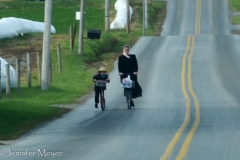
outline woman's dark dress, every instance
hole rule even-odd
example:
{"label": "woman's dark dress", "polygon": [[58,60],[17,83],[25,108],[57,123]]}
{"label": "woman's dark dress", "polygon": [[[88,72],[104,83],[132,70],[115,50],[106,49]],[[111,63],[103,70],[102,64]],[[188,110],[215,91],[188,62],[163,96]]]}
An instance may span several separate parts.
{"label": "woman's dark dress", "polygon": [[[133,75],[132,73],[134,72],[138,72],[138,65],[136,57],[134,54],[129,54],[129,57],[131,58],[127,58],[127,57],[123,55],[119,56],[118,63],[118,69],[120,74],[120,72],[125,73],[131,73],[130,75],[130,79],[135,81],[135,83],[132,93],[132,98],[134,98],[141,97],[142,95],[142,89],[137,80],[137,75]],[[122,79],[127,77],[127,75],[123,75],[125,76],[121,76],[121,81],[122,83]]]}

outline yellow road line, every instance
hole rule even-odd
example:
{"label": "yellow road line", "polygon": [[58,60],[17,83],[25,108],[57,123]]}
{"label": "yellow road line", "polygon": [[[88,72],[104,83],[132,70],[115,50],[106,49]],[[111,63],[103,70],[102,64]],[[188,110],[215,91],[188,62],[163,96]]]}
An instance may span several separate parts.
{"label": "yellow road line", "polygon": [[194,100],[195,110],[195,121],[193,126],[189,132],[186,139],[183,144],[179,153],[176,159],[177,160],[182,160],[185,156],[189,147],[191,141],[199,125],[200,121],[200,107],[198,99],[196,95],[193,90],[192,83],[192,64],[192,58],[194,51],[195,41],[195,37],[193,37],[192,41],[192,45],[191,52],[188,58],[188,84],[189,90]]}
{"label": "yellow road line", "polygon": [[200,35],[200,31],[201,21],[201,8],[202,0],[197,0],[196,11],[197,9],[196,14],[196,22],[195,33],[196,35]]}
{"label": "yellow road line", "polygon": [[[169,144],[164,153],[160,159],[161,160],[167,160],[172,152],[176,144],[177,143],[186,127],[189,123],[191,114],[190,116],[191,101],[186,88],[186,83],[188,83],[188,86],[190,93],[194,100],[195,112],[195,121],[184,142],[181,148],[177,157],[176,156],[176,160],[181,160],[185,157],[190,144],[195,133],[199,125],[200,121],[200,107],[198,99],[195,93],[194,92],[192,84],[192,59],[194,51],[195,41],[195,36],[191,36],[189,35],[188,37],[186,50],[183,57],[182,62],[181,81],[182,85],[182,89],[186,102],[186,116],[184,121],[182,125],[177,132],[172,140]],[[186,68],[188,69],[187,72],[187,77],[188,82],[186,82]],[[185,64],[188,63],[188,66]]]}
{"label": "yellow road line", "polygon": [[186,81],[185,77],[186,71],[186,62],[188,53],[190,48],[191,36],[188,36],[188,38],[186,50],[182,60],[182,68],[181,75],[182,89],[186,102],[186,116],[184,121],[182,125],[177,132],[172,140],[169,144],[164,153],[160,159],[161,160],[167,160],[170,155],[172,152],[175,146],[175,145],[181,136],[183,131],[184,131],[190,120],[190,99],[187,92],[186,87]]}
{"label": "yellow road line", "polygon": [[[189,147],[191,141],[199,125],[200,121],[200,107],[198,99],[193,90],[192,83],[192,57],[194,52],[195,40],[195,36],[188,35],[187,45],[186,50],[183,57],[182,64],[181,79],[182,85],[182,89],[186,102],[186,116],[184,121],[182,125],[177,132],[172,140],[169,144],[164,153],[160,159],[161,160],[167,160],[172,152],[176,144],[180,138],[187,125],[189,124],[190,118],[190,112],[191,104],[189,96],[187,92],[186,85],[186,81],[185,77],[186,73],[186,68],[187,56],[188,58],[188,87],[191,94],[194,100],[195,112],[195,121],[184,142],[177,157],[176,156],[176,160],[182,160],[185,156]],[[201,10],[202,0],[197,0],[196,11],[196,20],[195,33],[196,35],[200,35],[201,21]],[[190,54],[188,57],[189,49],[190,50]],[[190,49],[191,46],[191,51]]]}

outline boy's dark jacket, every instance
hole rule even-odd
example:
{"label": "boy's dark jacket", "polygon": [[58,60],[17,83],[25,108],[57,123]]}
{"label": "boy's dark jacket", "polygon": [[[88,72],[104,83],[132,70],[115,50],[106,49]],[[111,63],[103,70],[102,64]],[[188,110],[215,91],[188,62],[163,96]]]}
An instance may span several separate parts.
{"label": "boy's dark jacket", "polygon": [[[107,80],[108,78],[108,74],[106,74],[106,73],[102,75],[98,73],[99,74],[97,74],[93,76],[93,81],[94,79],[99,80]],[[101,86],[96,86],[96,83],[94,89],[97,90],[101,90]],[[106,87],[103,87],[104,90],[106,90]],[[108,80],[108,84],[110,81],[111,80]]]}

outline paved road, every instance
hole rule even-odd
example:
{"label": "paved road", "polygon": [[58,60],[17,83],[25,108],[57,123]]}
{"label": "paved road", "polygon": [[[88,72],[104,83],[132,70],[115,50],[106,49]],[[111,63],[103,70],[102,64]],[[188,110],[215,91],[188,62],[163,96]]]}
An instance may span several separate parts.
{"label": "paved road", "polygon": [[240,63],[239,46],[240,36],[231,35],[231,25],[229,21],[230,12],[228,8],[227,0],[168,0],[168,12],[161,36],[157,37],[143,37],[134,45],[131,51],[136,54],[139,62],[139,81],[143,89],[143,97],[135,100],[136,107],[128,111],[119,80],[116,67],[110,74],[111,81],[106,92],[107,104],[107,110],[103,112],[99,109],[94,108],[93,97],[70,113],[57,120],[42,126],[16,141],[11,145],[2,147],[0,151],[1,159],[25,160],[30,159],[48,159],[52,158],[66,160],[104,160],[156,160],[160,159],[214,160],[240,160],[240,122],[240,102],[239,98],[240,92]]}

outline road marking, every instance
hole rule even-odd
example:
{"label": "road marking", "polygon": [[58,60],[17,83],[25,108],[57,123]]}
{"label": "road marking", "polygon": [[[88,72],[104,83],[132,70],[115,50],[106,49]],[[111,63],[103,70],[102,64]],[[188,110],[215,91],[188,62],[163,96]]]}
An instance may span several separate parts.
{"label": "road marking", "polygon": [[199,125],[200,121],[200,105],[197,97],[193,90],[192,83],[192,57],[194,52],[195,40],[195,36],[193,36],[192,41],[192,46],[190,54],[188,58],[188,84],[189,90],[194,100],[195,112],[195,120],[194,124],[188,134],[187,137],[184,142],[176,159],[177,160],[182,160],[185,156],[189,147],[190,143],[191,142],[194,135]]}
{"label": "road marking", "polygon": [[[186,114],[185,119],[182,125],[177,132],[172,140],[169,144],[164,153],[160,159],[161,160],[167,160],[172,152],[176,144],[177,143],[186,127],[189,123],[191,117],[190,113],[191,109],[191,101],[186,88],[186,78],[185,80],[186,74],[186,68],[188,68],[188,75],[187,73],[188,81],[188,85],[189,91],[192,97],[193,97],[195,109],[195,121],[184,142],[181,148],[177,157],[176,156],[176,160],[181,160],[185,157],[191,141],[199,125],[200,121],[200,107],[198,99],[196,95],[193,90],[192,83],[192,57],[194,52],[195,40],[195,36],[193,35],[188,35],[187,46],[182,61],[182,66],[181,77],[182,89],[185,99],[186,110]],[[196,18],[195,35],[200,35],[201,21],[201,10],[202,0],[197,0],[196,9]],[[188,67],[186,66],[187,60],[187,56],[188,58]],[[190,54],[188,55],[189,51],[190,49]]]}
{"label": "road marking", "polygon": [[[188,88],[191,95],[194,101],[195,111],[195,121],[185,140],[182,145],[178,155],[175,160],[181,160],[185,157],[191,141],[199,125],[200,121],[200,107],[198,99],[195,93],[194,92],[192,85],[192,59],[194,51],[195,41],[195,36],[193,35],[188,35],[187,46],[182,61],[181,81],[182,87],[182,91],[184,95],[185,99],[186,111],[186,115],[184,121],[182,125],[177,132],[172,140],[169,144],[164,153],[160,159],[161,160],[167,160],[170,156],[176,144],[179,140],[186,127],[188,126],[191,116],[191,100],[187,92],[187,88],[186,84],[188,84]],[[186,71],[187,69],[187,73],[186,75]],[[187,80],[186,82],[186,78],[187,76]]]}
{"label": "road marking", "polygon": [[197,0],[196,11],[196,22],[195,33],[196,35],[200,35],[200,31],[201,21],[201,8],[202,0]]}
{"label": "road marking", "polygon": [[167,160],[172,152],[175,146],[182,134],[186,127],[189,123],[190,119],[190,99],[186,89],[186,81],[185,77],[186,73],[186,62],[188,53],[190,48],[191,36],[189,35],[188,37],[186,50],[182,60],[182,66],[181,77],[182,89],[186,102],[186,114],[185,119],[182,125],[177,132],[172,140],[169,144],[164,153],[160,159],[161,160]]}

